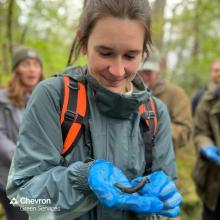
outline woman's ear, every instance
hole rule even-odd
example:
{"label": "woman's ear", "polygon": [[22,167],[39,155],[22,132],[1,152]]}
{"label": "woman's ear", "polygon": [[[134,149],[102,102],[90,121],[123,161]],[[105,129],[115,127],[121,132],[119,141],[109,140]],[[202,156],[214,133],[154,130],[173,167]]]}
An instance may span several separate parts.
{"label": "woman's ear", "polygon": [[[87,53],[87,49],[86,45],[81,45],[80,48],[81,53],[85,55]],[[76,36],[78,40],[79,42],[81,38],[81,31],[78,29],[77,28]]]}

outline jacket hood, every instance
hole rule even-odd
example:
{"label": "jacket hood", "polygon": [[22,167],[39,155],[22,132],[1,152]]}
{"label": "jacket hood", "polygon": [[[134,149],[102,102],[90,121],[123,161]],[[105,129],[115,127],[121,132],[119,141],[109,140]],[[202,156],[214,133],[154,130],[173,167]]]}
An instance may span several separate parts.
{"label": "jacket hood", "polygon": [[136,76],[132,82],[134,87],[134,92],[130,95],[114,93],[104,87],[96,80],[95,80],[91,74],[87,74],[86,77],[89,86],[92,92],[92,95],[95,100],[100,111],[105,115],[109,117],[125,119],[129,118],[131,114],[138,111],[138,108],[141,104],[146,102],[149,97],[149,92],[145,87],[142,81],[138,75],[136,75]]}

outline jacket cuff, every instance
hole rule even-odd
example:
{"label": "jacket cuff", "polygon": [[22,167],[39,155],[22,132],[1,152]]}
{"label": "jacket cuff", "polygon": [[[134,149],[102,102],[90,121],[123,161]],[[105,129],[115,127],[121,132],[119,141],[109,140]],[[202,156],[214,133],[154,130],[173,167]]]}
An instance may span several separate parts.
{"label": "jacket cuff", "polygon": [[77,178],[74,178],[74,188],[85,194],[92,190],[89,188],[88,181],[88,173],[90,169],[90,168],[94,162],[94,160],[91,161],[82,163],[81,162],[74,176]]}

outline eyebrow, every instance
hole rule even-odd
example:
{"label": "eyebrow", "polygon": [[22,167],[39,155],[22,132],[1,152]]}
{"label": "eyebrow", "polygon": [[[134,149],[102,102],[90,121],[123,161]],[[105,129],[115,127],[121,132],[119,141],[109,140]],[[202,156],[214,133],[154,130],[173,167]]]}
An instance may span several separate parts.
{"label": "eyebrow", "polygon": [[[99,51],[99,50],[114,51],[116,51],[114,49],[103,45],[97,45],[96,47],[95,45],[95,50]],[[137,54],[141,52],[141,50],[137,50],[139,49],[135,50],[129,50],[125,52],[128,53],[132,53]]]}

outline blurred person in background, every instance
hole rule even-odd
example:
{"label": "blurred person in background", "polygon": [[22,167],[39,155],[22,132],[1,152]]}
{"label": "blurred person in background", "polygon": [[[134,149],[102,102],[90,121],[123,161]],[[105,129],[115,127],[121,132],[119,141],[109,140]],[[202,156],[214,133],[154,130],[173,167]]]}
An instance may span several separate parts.
{"label": "blurred person in background", "polygon": [[192,119],[191,115],[190,102],[184,90],[180,87],[171,83],[166,81],[163,77],[161,73],[161,62],[162,58],[157,48],[152,47],[149,58],[145,62],[145,59],[140,66],[139,73],[143,80],[145,84],[152,92],[152,94],[164,102],[167,106],[171,120],[172,132],[172,136],[175,149],[176,149],[185,145],[189,142],[192,130]]}
{"label": "blurred person in background", "polygon": [[[197,108],[196,108],[194,120],[194,126],[193,139],[196,149],[198,157],[194,167],[192,176],[195,183],[197,192],[203,204],[202,220],[220,220],[220,85],[216,85],[211,89],[209,88],[199,103]],[[212,68],[216,67],[215,63]]]}
{"label": "blurred person in background", "polygon": [[194,116],[196,109],[197,106],[199,102],[203,96],[206,91],[208,90],[212,90],[216,85],[220,85],[220,58],[218,58],[212,63],[210,71],[210,78],[211,78],[210,82],[201,89],[196,93],[192,100],[192,115]]}
{"label": "blurred person in background", "polygon": [[0,201],[3,207],[8,220],[23,220],[28,219],[27,214],[16,207],[13,207],[10,202],[5,193],[8,174],[13,154],[15,150],[16,146],[17,137],[19,129],[25,109],[28,100],[34,88],[43,78],[43,73],[42,62],[39,56],[35,50],[31,48],[21,47],[14,51],[12,62],[12,76],[8,83],[8,86],[4,89],[0,90]]}

